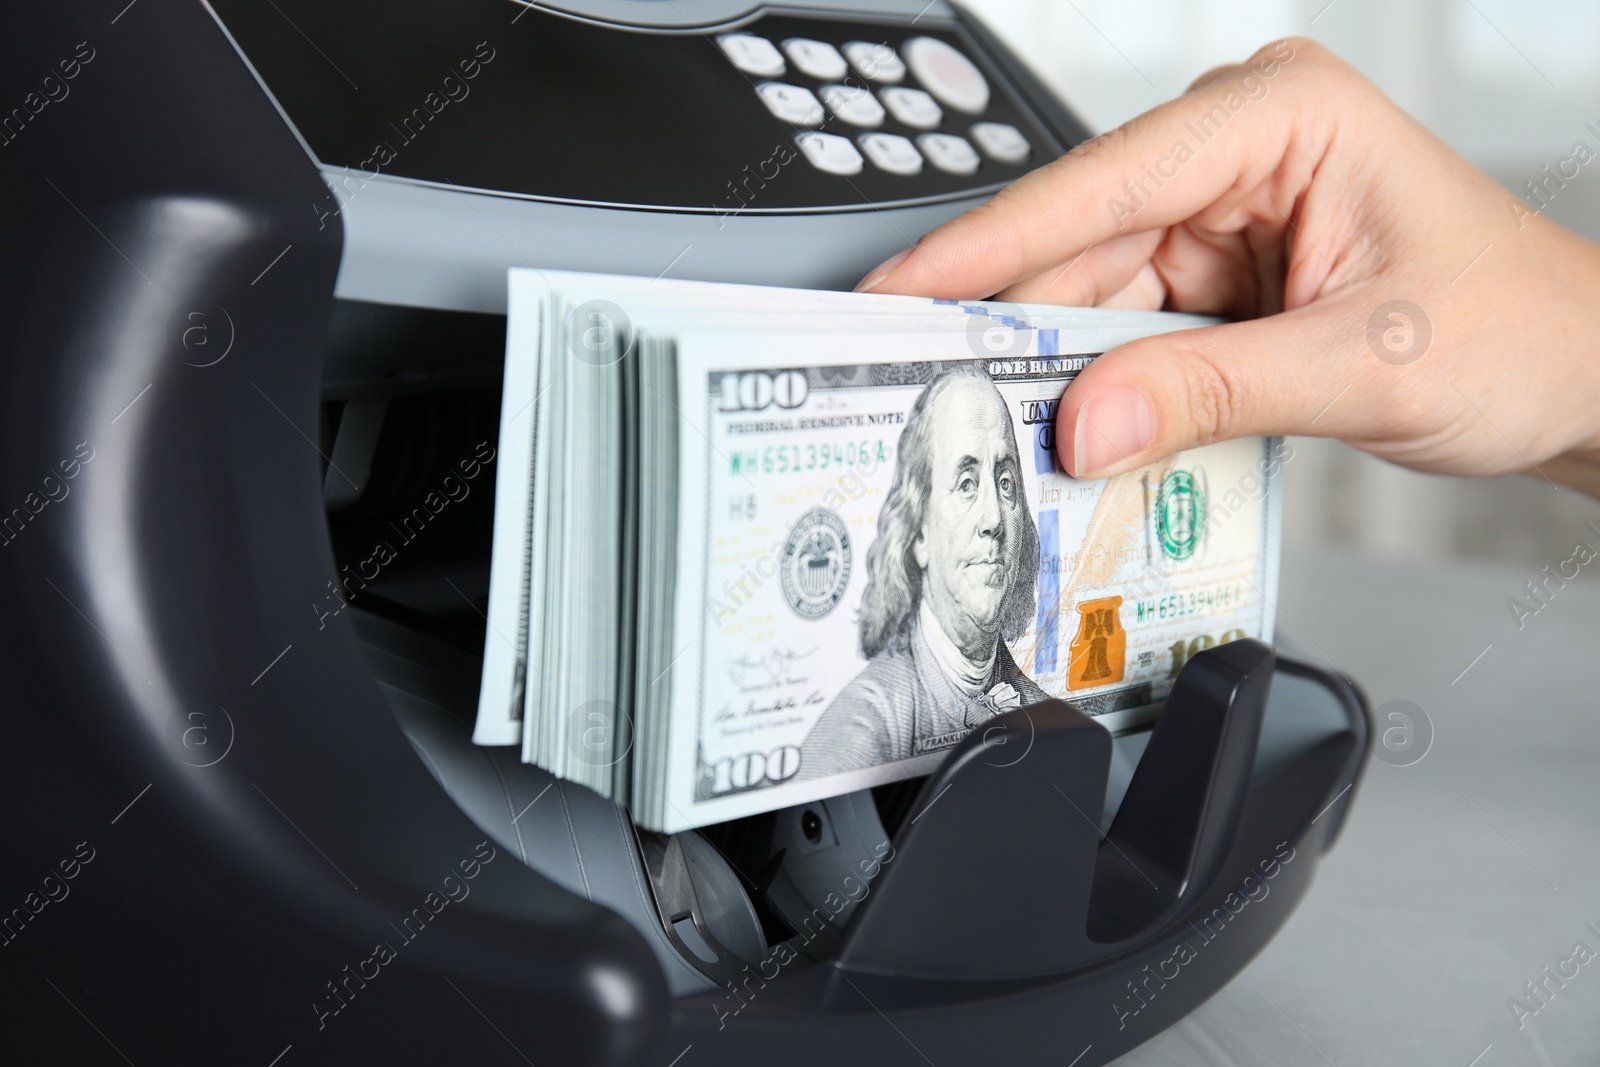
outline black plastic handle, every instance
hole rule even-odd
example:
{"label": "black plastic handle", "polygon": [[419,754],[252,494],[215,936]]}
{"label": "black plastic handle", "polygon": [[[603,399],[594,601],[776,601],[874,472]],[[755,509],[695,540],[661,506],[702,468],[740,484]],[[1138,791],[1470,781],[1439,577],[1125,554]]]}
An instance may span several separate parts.
{"label": "black plastic handle", "polygon": [[1065,971],[1103,957],[1157,926],[1210,888],[1238,833],[1275,660],[1271,646],[1246,639],[1200,653],[1184,665],[1109,834],[1100,833],[1111,754],[1111,736],[1097,723],[1058,700],[1009,712],[969,736],[926,783],[911,817],[896,837],[894,861],[885,867],[846,933],[837,963],[853,970],[954,978],[1010,978]]}
{"label": "black plastic handle", "polygon": [[1256,640],[1240,640],[1199,654],[1185,666],[1169,696],[1166,713],[1153,732],[1117,815],[1099,851],[1087,922],[1088,936],[1099,943],[1128,941],[1181,908],[1188,886],[1209,884],[1221,868],[1235,838],[1249,785],[1276,658],[1272,647]]}

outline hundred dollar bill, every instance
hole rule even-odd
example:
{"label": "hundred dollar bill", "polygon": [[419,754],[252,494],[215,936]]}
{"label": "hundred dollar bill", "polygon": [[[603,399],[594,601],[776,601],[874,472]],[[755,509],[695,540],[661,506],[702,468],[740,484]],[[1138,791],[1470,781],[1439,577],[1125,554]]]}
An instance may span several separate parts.
{"label": "hundred dollar bill", "polygon": [[[627,803],[642,826],[673,832],[927,773],[962,739],[997,714],[1054,696],[1113,726],[1146,721],[1191,655],[1242,636],[1270,639],[1277,573],[1278,473],[1289,454],[1280,440],[1253,438],[1206,446],[1109,479],[1077,481],[1059,469],[1054,438],[1055,413],[1066,386],[1101,351],[1140,336],[1207,322],[1191,317],[920,301],[678,283],[659,293],[632,279],[514,276],[505,406],[533,404],[523,467],[503,466],[525,489],[498,498],[489,651],[501,640],[499,675],[523,665],[520,694],[486,674],[477,739],[492,742],[520,712],[524,757]],[[611,304],[598,351],[574,360],[571,335],[590,328],[596,300]],[[520,446],[502,425],[502,456]]]}

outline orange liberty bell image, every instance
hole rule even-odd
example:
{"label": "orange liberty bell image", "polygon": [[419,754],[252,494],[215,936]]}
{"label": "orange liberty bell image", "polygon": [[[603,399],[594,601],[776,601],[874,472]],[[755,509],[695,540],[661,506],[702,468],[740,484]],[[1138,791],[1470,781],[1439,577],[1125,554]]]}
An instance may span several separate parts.
{"label": "orange liberty bell image", "polygon": [[1070,643],[1068,677],[1067,682],[1069,689],[1085,688],[1120,682],[1124,674],[1127,633],[1120,624],[1119,609],[1123,599],[1120,595],[1081,602],[1078,607],[1081,617],[1079,630]]}

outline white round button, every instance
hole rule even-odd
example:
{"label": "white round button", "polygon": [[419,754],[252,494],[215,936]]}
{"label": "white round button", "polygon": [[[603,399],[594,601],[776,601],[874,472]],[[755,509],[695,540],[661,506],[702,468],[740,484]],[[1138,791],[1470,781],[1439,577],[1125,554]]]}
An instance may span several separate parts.
{"label": "white round button", "polygon": [[773,43],[765,38],[748,34],[729,34],[718,37],[718,44],[735,67],[749,74],[766,77],[782,75],[786,68],[782,55]]}
{"label": "white round button", "polygon": [[996,161],[1013,165],[1025,162],[1031,153],[1031,146],[1023,134],[1013,126],[1003,123],[981,122],[973,125],[970,132],[985,154]]}
{"label": "white round button", "polygon": [[767,82],[757,86],[757,93],[775,117],[790,124],[811,126],[820,124],[825,116],[822,106],[813,94],[806,88],[783,83]]}
{"label": "white round button", "polygon": [[831,80],[843,78],[849,69],[844,58],[831,44],[810,39],[792,38],[783,41],[783,47],[789,58],[801,72],[818,79]]}
{"label": "white round button", "polygon": [[844,44],[843,50],[850,63],[861,76],[870,80],[891,84],[900,82],[906,74],[906,66],[894,49],[885,44],[857,41]]}
{"label": "white round button", "polygon": [[934,129],[941,123],[943,114],[939,106],[929,94],[921,90],[902,87],[892,87],[881,90],[880,96],[883,103],[896,120],[915,129]]}
{"label": "white round button", "polygon": [[915,145],[907,138],[894,134],[879,132],[862,135],[859,140],[867,158],[878,168],[893,174],[905,176],[915,175],[922,170],[923,160]]}
{"label": "white round button", "polygon": [[833,114],[843,121],[860,127],[875,127],[881,124],[885,116],[885,110],[868,88],[856,86],[838,85],[826,85],[821,90],[822,100]]}
{"label": "white round button", "polygon": [[862,157],[850,140],[838,135],[808,131],[796,135],[795,140],[808,160],[818,169],[828,173],[848,176],[860,173],[863,167]]}
{"label": "white round button", "polygon": [[950,107],[972,114],[982,113],[989,103],[990,93],[987,81],[975,65],[960,52],[945,42],[929,37],[917,37],[904,42],[902,50],[912,74],[940,101]]}
{"label": "white round button", "polygon": [[976,172],[980,164],[978,153],[967,140],[957,135],[937,133],[927,133],[918,137],[918,144],[930,162],[937,168],[948,173],[960,175],[970,175]]}

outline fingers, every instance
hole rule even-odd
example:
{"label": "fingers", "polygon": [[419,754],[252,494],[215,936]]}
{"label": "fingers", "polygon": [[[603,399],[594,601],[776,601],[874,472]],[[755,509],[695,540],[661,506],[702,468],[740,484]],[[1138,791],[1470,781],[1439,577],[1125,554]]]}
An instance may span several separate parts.
{"label": "fingers", "polygon": [[1224,64],[1209,69],[1191,82],[1187,91],[1192,92],[1219,78],[1239,70],[1241,65],[1237,64]]}
{"label": "fingers", "polygon": [[1087,248],[1125,234],[1159,230],[1193,216],[1233,188],[1244,173],[1270,170],[1286,149],[1290,125],[1277,116],[1268,122],[1262,101],[1305,42],[1282,41],[1259,52],[1237,77],[1225,74],[1103,136],[1080,145],[1059,160],[1020,179],[989,201],[928,234],[914,249],[868,273],[862,289],[960,299],[987,296],[1074,258]]}
{"label": "fingers", "polygon": [[1347,314],[1309,308],[1256,321],[1189,330],[1138,340],[1106,352],[1081,373],[1066,392],[1057,419],[1057,442],[1063,467],[1076,478],[1097,478],[1130,470],[1179,451],[1234,437],[1270,434],[1306,434],[1322,436],[1365,436],[1381,424],[1370,402],[1373,390],[1386,387],[1375,367],[1358,366],[1350,341],[1359,335],[1359,324],[1345,328]]}
{"label": "fingers", "polygon": [[1159,310],[1164,304],[1167,294],[1166,284],[1154,264],[1146,263],[1133,278],[1126,287],[1102,301],[1099,306],[1111,309],[1136,310]]}
{"label": "fingers", "polygon": [[[1089,249],[1081,255],[1009,286],[996,296],[998,300],[1020,303],[1037,303],[1073,306],[1098,306],[1128,287],[1148,264],[1162,240],[1161,230],[1114,238]],[[1158,300],[1152,307],[1160,308]]]}
{"label": "fingers", "polygon": [[1145,310],[1168,309],[1233,318],[1249,318],[1282,310],[1283,269],[1281,245],[1255,240],[1243,233],[1200,235],[1188,224],[1164,230],[1125,235],[1095,246],[1080,256],[1006,288],[995,298],[1006,302],[1112,307]]}
{"label": "fingers", "polygon": [[[1159,251],[1155,262],[1169,291],[1169,309],[1232,318],[1252,318],[1281,311],[1281,243],[1254,241],[1248,233],[1203,233],[1188,225],[1171,228]],[[1263,286],[1263,270],[1279,279],[1272,285]]]}

